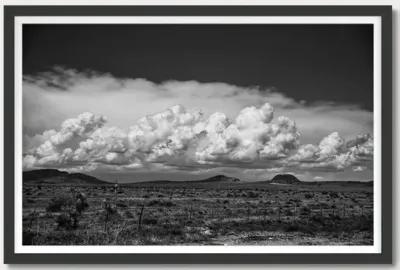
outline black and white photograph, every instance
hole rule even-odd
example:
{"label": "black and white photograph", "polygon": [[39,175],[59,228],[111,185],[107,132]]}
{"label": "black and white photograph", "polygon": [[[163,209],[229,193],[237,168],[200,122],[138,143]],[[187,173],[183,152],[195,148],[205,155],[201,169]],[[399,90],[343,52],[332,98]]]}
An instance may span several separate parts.
{"label": "black and white photograph", "polygon": [[22,204],[22,242],[24,246],[89,246],[98,245],[139,246],[144,245],[177,246],[370,246],[374,244],[374,100],[374,30],[372,24],[25,24],[22,30],[22,133],[23,149],[21,158],[23,171]]}

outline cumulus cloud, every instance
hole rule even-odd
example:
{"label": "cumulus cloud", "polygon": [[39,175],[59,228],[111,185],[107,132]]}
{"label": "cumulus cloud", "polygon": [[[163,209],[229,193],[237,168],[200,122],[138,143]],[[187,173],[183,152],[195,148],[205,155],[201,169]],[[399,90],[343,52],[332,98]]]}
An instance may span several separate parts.
{"label": "cumulus cloud", "polygon": [[[58,131],[50,130],[43,132],[43,134],[34,136],[33,141],[40,144],[38,146],[28,149],[27,153],[24,157],[24,163],[25,167],[29,168],[37,165],[41,166],[62,164],[70,160],[73,155],[73,151],[70,147],[74,142],[92,134],[96,130],[102,127],[106,121],[105,117],[101,116],[97,116],[86,111],[75,118],[65,120]],[[31,141],[26,144],[32,146],[33,142]]]}
{"label": "cumulus cloud", "polygon": [[327,169],[342,170],[348,167],[362,163],[372,163],[373,153],[373,138],[368,134],[359,135],[355,138],[350,140],[346,143],[344,139],[335,131],[322,139],[318,145],[309,144],[300,146],[295,154],[288,159],[292,162],[300,167],[310,169]]}
{"label": "cumulus cloud", "polygon": [[61,125],[60,131],[50,130],[26,139],[30,148],[24,158],[25,167],[42,166],[60,164],[86,163],[91,162],[122,165],[148,163],[167,163],[171,165],[194,164],[213,164],[251,162],[258,160],[281,159],[287,156],[289,152],[297,147],[299,135],[295,123],[289,119],[281,116],[273,123],[273,107],[267,103],[260,107],[248,107],[239,112],[236,118],[232,120],[222,113],[215,113],[206,118],[198,111],[187,111],[182,105],[177,105],[158,113],[140,118],[137,122],[126,131],[115,127],[103,127],[105,120],[104,116],[97,116],[91,113],[84,113],[75,118],[65,120]]}
{"label": "cumulus cloud", "polygon": [[258,170],[256,174],[278,172],[286,168],[302,170],[323,169],[333,169],[338,170],[368,162],[373,154],[373,143],[370,135],[361,135],[347,142],[335,131],[322,139],[318,145],[308,144],[300,145],[300,134],[294,121],[281,115],[274,120],[274,108],[267,102],[261,106],[250,106],[242,109],[235,118],[231,119],[221,112],[216,112],[207,117],[198,110],[189,111],[181,105],[175,105],[163,111],[140,118],[128,129],[106,126],[106,117],[86,112],[63,122],[58,130],[51,129],[30,137],[25,135],[26,150],[23,159],[25,169],[59,166],[75,170],[94,170],[100,167],[105,168],[132,170],[143,168],[151,168],[206,169],[220,167],[241,167],[250,170]]}
{"label": "cumulus cloud", "polygon": [[240,111],[238,115],[232,123],[227,120],[225,116],[219,113],[211,115],[206,124],[206,135],[200,143],[200,145],[196,152],[197,159],[201,162],[235,161],[240,162],[252,162],[259,160],[277,159],[286,157],[290,150],[297,147],[299,135],[295,123],[289,119],[284,117],[279,117],[276,123],[272,123],[273,115],[273,109],[271,105],[267,103],[257,109],[255,106],[245,108]]}
{"label": "cumulus cloud", "polygon": [[334,132],[327,136],[328,137],[323,138],[319,144],[319,154],[321,159],[337,154],[343,146],[344,144],[344,140],[339,136],[338,132]]}

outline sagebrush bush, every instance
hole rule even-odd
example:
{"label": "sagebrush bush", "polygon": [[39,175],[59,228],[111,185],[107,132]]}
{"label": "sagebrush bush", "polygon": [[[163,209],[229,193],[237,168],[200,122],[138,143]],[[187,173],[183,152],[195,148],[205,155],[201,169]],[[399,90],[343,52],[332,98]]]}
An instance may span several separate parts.
{"label": "sagebrush bush", "polygon": [[116,204],[117,207],[123,208],[127,208],[128,206],[125,202],[121,201],[118,201]]}
{"label": "sagebrush bush", "polygon": [[170,207],[175,206],[175,204],[169,200],[160,200],[154,199],[156,200],[152,200],[147,203],[147,206],[155,206],[166,207]]}
{"label": "sagebrush bush", "polygon": [[310,199],[314,197],[314,194],[312,193],[307,193],[303,196],[307,199]]}
{"label": "sagebrush bush", "polygon": [[61,197],[56,197],[51,199],[46,209],[47,212],[59,212],[63,210],[63,208],[74,205],[73,204],[73,199],[69,196],[59,196]]}
{"label": "sagebrush bush", "polygon": [[256,192],[252,191],[248,191],[247,193],[247,197],[250,198],[258,198],[259,194]]}
{"label": "sagebrush bush", "polygon": [[56,221],[58,229],[62,228],[67,230],[76,229],[78,224],[77,225],[77,220],[76,215],[70,215],[63,213],[62,214],[56,217]]}
{"label": "sagebrush bush", "polygon": [[300,210],[300,214],[303,215],[307,215],[311,214],[311,209],[309,207],[305,206],[303,206]]}
{"label": "sagebrush bush", "polygon": [[64,195],[57,197],[51,199],[46,209],[47,213],[51,213],[58,212],[62,214],[55,216],[55,219],[57,224],[57,228],[69,230],[78,228],[79,219],[81,216],[83,211],[89,207],[86,197],[83,193],[79,193],[75,195]]}

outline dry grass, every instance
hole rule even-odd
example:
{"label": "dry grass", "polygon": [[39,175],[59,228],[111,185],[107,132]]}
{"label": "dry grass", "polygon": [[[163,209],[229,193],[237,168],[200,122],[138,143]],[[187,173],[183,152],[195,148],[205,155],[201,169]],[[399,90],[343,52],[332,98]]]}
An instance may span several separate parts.
{"label": "dry grass", "polygon": [[[207,245],[221,244],[244,245],[254,244],[267,245],[285,244],[289,245],[298,244],[306,245],[323,244],[334,245],[341,244],[360,245],[373,244],[372,186],[363,185],[325,185],[277,186],[265,184],[233,184],[217,186],[203,185],[191,186],[187,185],[163,184],[154,185],[139,184],[128,186],[121,186],[116,195],[112,186],[78,186],[74,187],[51,185],[24,185],[23,242],[28,245],[186,245],[190,244]],[[58,226],[57,220],[64,210],[56,204],[66,194],[78,194],[85,193],[89,207],[80,214],[77,227],[72,229]],[[109,204],[110,209],[104,206],[106,200]],[[46,211],[49,207],[53,207],[50,211]]]}

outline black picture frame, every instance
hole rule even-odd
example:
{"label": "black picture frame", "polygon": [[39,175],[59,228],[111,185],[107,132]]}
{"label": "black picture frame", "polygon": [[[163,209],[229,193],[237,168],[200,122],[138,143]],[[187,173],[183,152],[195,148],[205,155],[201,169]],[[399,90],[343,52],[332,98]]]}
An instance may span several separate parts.
{"label": "black picture frame", "polygon": [[[392,262],[392,10],[391,6],[4,6],[4,131],[4,208],[4,263],[11,264],[64,264],[68,263],[83,264],[141,264],[145,263],[156,264],[267,264],[387,264]],[[382,228],[382,252],[378,254],[288,254],[138,254],[21,254],[15,253],[14,246],[14,152],[14,51],[14,19],[18,16],[377,16],[381,18],[382,49],[381,53],[382,69],[382,148],[382,200],[381,204],[382,210],[381,220]]]}

